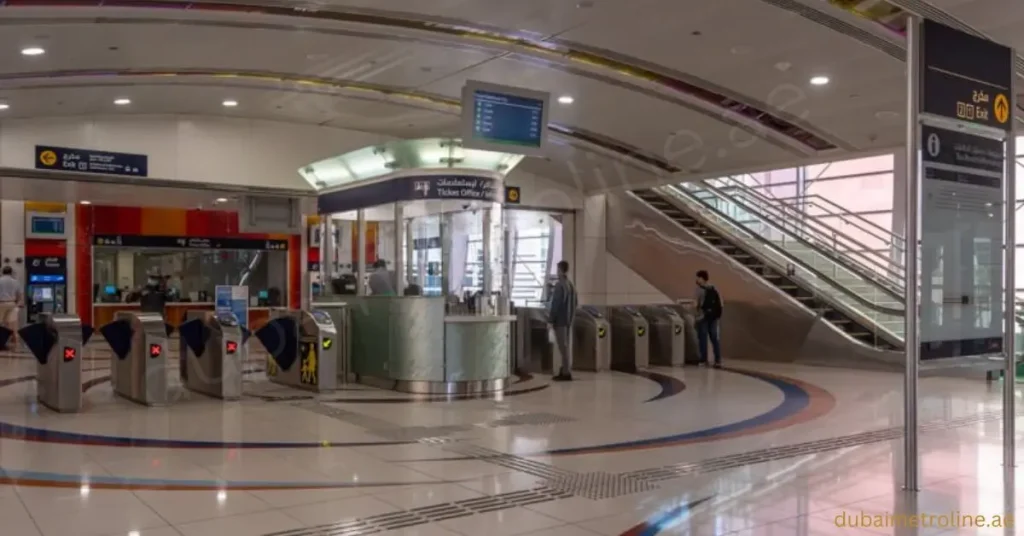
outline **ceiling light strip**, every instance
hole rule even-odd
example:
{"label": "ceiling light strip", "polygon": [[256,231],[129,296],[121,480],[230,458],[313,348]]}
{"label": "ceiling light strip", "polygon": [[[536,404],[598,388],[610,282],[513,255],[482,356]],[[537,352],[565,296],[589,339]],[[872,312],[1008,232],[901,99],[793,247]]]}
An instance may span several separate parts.
{"label": "ceiling light strip", "polygon": [[572,62],[614,71],[620,75],[660,85],[741,117],[774,133],[794,140],[815,151],[824,151],[838,148],[834,143],[793,122],[753,105],[705,88],[693,83],[659,73],[652,69],[641,67],[576,48],[570,42],[554,43],[491,30],[372,14],[316,8],[305,8],[235,3],[120,0],[87,1],[77,0],[0,0],[0,6],[13,7],[43,7],[146,8],[177,9],[192,11],[255,13],[274,16],[307,18],[405,29],[442,34],[505,46],[513,46],[540,55],[559,58]]}

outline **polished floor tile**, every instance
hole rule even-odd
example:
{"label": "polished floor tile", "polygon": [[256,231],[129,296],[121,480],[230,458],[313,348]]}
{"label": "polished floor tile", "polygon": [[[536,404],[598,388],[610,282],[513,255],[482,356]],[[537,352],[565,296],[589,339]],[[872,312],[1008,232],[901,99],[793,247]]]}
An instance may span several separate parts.
{"label": "polished floor tile", "polygon": [[[1024,514],[1024,497],[1007,497],[1001,465],[1000,386],[966,378],[922,378],[920,386],[921,423],[948,423],[920,434],[921,493],[903,492],[902,439],[887,430],[902,423],[902,377],[896,374],[761,363],[735,363],[748,373],[701,369],[654,369],[686,383],[683,391],[663,393],[665,386],[644,377],[617,373],[583,373],[570,385],[552,385],[542,376],[529,381],[543,389],[505,398],[432,402],[408,400],[406,395],[359,386],[298,403],[247,399],[233,404],[189,396],[167,408],[147,408],[113,397],[107,385],[89,390],[82,414],[55,414],[33,402],[33,382],[12,382],[0,390],[0,506],[0,534],[39,536],[313,536],[323,528],[345,523],[346,536],[459,536],[496,535],[577,536],[643,534],[781,536],[1013,534],[1000,527],[927,527],[912,531],[846,521],[864,516],[938,515],[954,511],[972,515]],[[34,363],[29,360],[0,359],[0,380],[34,374]],[[244,387],[251,392],[293,393],[253,376]],[[835,439],[867,432],[882,434],[876,439],[848,442]],[[123,446],[131,438],[150,440],[146,446]],[[766,380],[763,373],[782,378],[784,389]]]}

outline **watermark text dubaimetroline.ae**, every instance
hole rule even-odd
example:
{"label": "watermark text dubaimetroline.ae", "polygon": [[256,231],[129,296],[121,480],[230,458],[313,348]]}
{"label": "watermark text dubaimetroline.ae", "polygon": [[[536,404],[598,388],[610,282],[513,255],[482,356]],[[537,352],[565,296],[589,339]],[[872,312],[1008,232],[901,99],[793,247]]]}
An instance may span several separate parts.
{"label": "watermark text dubaimetroline.ae", "polygon": [[890,513],[876,514],[863,512],[855,513],[843,512],[835,516],[834,522],[837,527],[848,528],[1014,528],[1014,514],[994,514],[990,515],[970,514],[956,511],[940,514],[894,514]]}

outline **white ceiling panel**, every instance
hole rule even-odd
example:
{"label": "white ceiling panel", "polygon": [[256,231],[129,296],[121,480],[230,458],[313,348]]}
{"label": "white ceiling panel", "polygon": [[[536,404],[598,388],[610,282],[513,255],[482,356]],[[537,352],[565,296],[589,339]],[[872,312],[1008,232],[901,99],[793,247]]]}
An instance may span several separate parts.
{"label": "white ceiling panel", "polygon": [[[553,35],[597,18],[616,18],[633,14],[654,0],[519,0],[511,1],[489,0],[354,0],[322,0],[322,5],[411,14],[424,18],[439,18],[471,22],[541,36]],[[282,3],[308,6],[307,2],[290,0]]]}
{"label": "white ceiling panel", "polygon": [[671,160],[671,155],[681,151],[685,140],[685,147],[696,146],[687,153],[679,164],[685,167],[702,162],[701,169],[706,170],[744,167],[761,163],[768,164],[794,158],[794,153],[760,139],[750,140],[750,135],[739,129],[676,104],[653,98],[622,88],[556,71],[525,67],[509,58],[493,61],[426,87],[427,92],[456,95],[467,80],[476,79],[550,92],[556,102],[559,95],[573,95],[576,101],[568,107],[554,103],[550,118],[553,122],[574,126],[609,136],[664,158]]}
{"label": "white ceiling panel", "polygon": [[[456,48],[392,40],[331,35],[309,32],[228,28],[182,24],[82,24],[4,26],[0,32],[0,73],[89,69],[156,69],[165,68],[226,69],[304,74],[415,88],[493,57],[495,53],[466,48]],[[42,46],[48,51],[44,56],[23,57],[19,50],[28,45]]]}
{"label": "white ceiling panel", "polygon": [[[34,88],[19,90],[0,90],[0,100],[11,103],[11,108],[0,112],[0,118],[25,118],[59,116],[79,116],[117,114],[184,114],[255,118],[317,124],[328,124],[335,127],[397,135],[405,134],[406,129],[416,127],[429,130],[457,124],[457,117],[419,108],[382,102],[329,95],[287,93],[265,89],[235,87],[197,86],[182,84],[160,85],[126,85],[111,86]],[[237,108],[224,108],[221,101],[230,98],[240,102]],[[133,102],[128,106],[117,106],[113,103],[116,98],[129,98]]]}

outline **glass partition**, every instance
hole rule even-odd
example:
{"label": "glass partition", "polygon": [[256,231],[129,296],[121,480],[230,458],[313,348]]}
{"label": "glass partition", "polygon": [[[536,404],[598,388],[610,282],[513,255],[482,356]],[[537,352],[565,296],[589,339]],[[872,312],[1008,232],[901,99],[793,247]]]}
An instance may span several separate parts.
{"label": "glass partition", "polygon": [[183,302],[209,302],[213,300],[214,289],[218,285],[247,285],[252,303],[270,306],[279,305],[287,291],[287,252],[254,250],[210,250],[204,251],[172,249],[95,247],[93,253],[94,301],[100,303],[132,302],[134,295],[151,279],[159,280],[169,289],[172,300]]}

